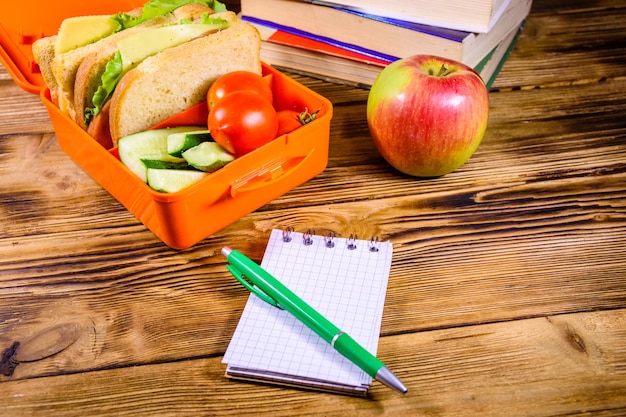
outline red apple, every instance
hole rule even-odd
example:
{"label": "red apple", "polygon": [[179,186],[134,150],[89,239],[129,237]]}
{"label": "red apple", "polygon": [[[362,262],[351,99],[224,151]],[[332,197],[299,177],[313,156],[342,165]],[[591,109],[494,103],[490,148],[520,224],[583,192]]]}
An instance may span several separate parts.
{"label": "red apple", "polygon": [[371,135],[379,152],[391,165],[401,172],[418,177],[437,177],[452,172],[464,164],[472,155],[480,144],[487,127],[489,108],[488,90],[480,76],[471,68],[461,63],[441,57],[426,55],[417,55],[393,62],[382,70],[374,82],[369,93],[367,105],[367,120]]}

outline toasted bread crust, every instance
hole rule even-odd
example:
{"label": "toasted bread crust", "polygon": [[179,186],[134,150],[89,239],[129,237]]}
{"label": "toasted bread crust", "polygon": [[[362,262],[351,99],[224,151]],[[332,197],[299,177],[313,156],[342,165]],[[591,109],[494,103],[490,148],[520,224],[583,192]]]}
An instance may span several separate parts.
{"label": "toasted bread crust", "polygon": [[57,38],[57,34],[52,36],[44,37],[35,41],[32,46],[33,57],[38,66],[45,84],[49,89],[51,94],[51,98],[54,103],[58,105],[58,86],[52,67],[55,56],[55,46]]}
{"label": "toasted bread crust", "polygon": [[[124,76],[118,85],[111,99],[109,121],[113,143],[123,136],[144,130],[206,99],[207,92],[211,84],[220,76],[230,71],[245,70],[261,74],[260,48],[261,38],[256,28],[246,22],[235,21],[229,28],[191,41],[167,50],[147,59]],[[231,14],[236,21],[236,15],[231,12],[226,12]]]}
{"label": "toasted bread crust", "polygon": [[74,121],[85,130],[87,127],[84,121],[84,112],[85,108],[93,104],[91,99],[99,86],[101,77],[104,72],[106,65],[116,52],[117,48],[116,44],[109,44],[99,50],[89,54],[83,59],[77,70],[74,84],[73,105],[75,112]]}
{"label": "toasted bread crust", "polygon": [[54,35],[36,40],[32,46],[33,57],[39,66],[44,81],[49,88],[54,88],[57,84],[52,69],[52,65],[55,55],[55,44],[58,36]]}

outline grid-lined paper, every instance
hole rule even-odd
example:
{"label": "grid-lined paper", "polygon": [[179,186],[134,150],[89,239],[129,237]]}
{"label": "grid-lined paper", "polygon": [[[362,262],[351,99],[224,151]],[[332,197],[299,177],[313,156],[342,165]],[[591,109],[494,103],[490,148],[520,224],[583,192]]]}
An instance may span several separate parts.
{"label": "grid-lined paper", "polygon": [[[265,269],[342,330],[350,335],[371,353],[376,354],[392,255],[392,242],[374,242],[334,237],[332,248],[327,247],[325,237],[291,232],[289,242],[284,241],[284,231],[273,229],[261,265]],[[228,365],[226,373],[231,377],[307,386],[320,389],[365,393],[372,381],[371,377],[336,351],[315,333],[287,312],[272,306],[251,294],[223,359]],[[308,237],[312,240],[307,246],[303,240]],[[347,248],[352,243],[356,248]]]}

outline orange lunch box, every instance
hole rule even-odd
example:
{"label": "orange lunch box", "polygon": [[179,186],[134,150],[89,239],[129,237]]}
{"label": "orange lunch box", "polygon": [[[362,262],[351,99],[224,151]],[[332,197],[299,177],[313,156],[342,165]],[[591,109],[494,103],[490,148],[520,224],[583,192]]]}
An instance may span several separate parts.
{"label": "orange lunch box", "polygon": [[[115,149],[106,149],[99,144],[54,104],[32,57],[31,46],[36,39],[55,34],[64,18],[79,15],[111,14],[141,6],[143,1],[82,2],[56,2],[38,0],[26,3],[12,2],[4,6],[0,21],[0,59],[18,85],[28,92],[39,94],[49,114],[59,144],[63,151],[168,246],[177,249],[188,248],[267,203],[317,175],[325,169],[328,161],[328,150],[332,105],[329,100],[305,87],[270,66],[263,64],[263,74],[271,84],[276,108],[320,109],[316,120],[241,157],[185,189],[174,193],[164,193],[153,190],[119,161]],[[206,103],[202,103],[160,124],[159,127],[181,125],[206,125],[207,115]]]}

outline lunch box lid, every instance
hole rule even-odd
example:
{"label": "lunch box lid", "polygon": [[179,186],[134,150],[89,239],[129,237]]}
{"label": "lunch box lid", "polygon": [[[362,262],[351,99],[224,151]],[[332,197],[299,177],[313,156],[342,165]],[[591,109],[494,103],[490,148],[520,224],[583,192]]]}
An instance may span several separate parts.
{"label": "lunch box lid", "polygon": [[38,94],[45,84],[32,54],[32,43],[38,39],[56,34],[62,21],[68,17],[83,15],[91,15],[114,14],[124,10],[130,10],[144,4],[145,0],[116,0],[71,2],[67,0],[62,1],[40,0],[32,0],[27,2],[13,1],[4,3],[0,15],[0,60],[11,76],[20,87],[29,92]]}

